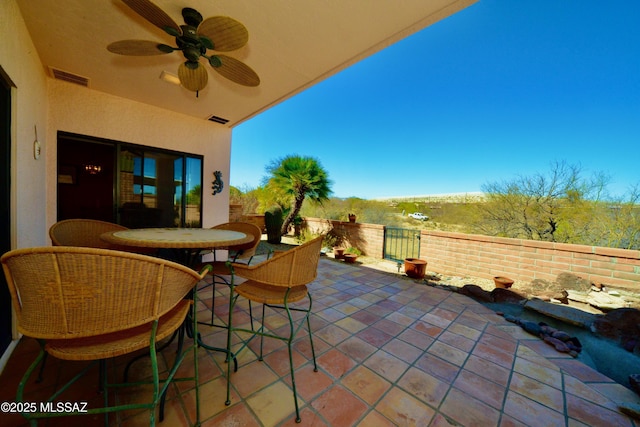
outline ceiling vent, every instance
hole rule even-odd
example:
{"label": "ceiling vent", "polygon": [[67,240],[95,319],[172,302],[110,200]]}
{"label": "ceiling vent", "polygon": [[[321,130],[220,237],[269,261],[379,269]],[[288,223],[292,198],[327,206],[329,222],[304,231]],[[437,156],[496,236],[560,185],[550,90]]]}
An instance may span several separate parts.
{"label": "ceiling vent", "polygon": [[81,76],[64,71],[51,67],[50,66],[51,75],[56,79],[87,87],[89,86],[89,79]]}
{"label": "ceiling vent", "polygon": [[226,124],[230,121],[229,120],[218,116],[212,115],[207,119],[210,121],[222,124]]}

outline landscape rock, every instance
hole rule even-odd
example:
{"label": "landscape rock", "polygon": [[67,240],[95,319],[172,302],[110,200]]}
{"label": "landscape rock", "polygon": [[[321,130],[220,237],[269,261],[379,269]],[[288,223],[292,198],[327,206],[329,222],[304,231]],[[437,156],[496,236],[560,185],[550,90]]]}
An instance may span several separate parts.
{"label": "landscape rock", "polygon": [[553,304],[537,299],[531,299],[525,303],[525,308],[536,311],[564,322],[588,329],[592,324],[597,315],[579,310],[566,306]]}
{"label": "landscape rock", "polygon": [[633,308],[620,308],[611,311],[605,315],[597,317],[591,326],[592,332],[599,335],[616,341],[625,349],[636,354],[640,354],[640,310]]}
{"label": "landscape rock", "polygon": [[489,293],[491,297],[493,302],[500,303],[509,303],[520,304],[527,300],[526,297],[510,289],[496,288]]}
{"label": "landscape rock", "polygon": [[484,290],[480,287],[476,285],[470,284],[466,284],[461,288],[460,293],[462,294],[484,302],[494,302],[490,292]]}
{"label": "landscape rock", "polygon": [[520,319],[510,315],[503,315],[506,321],[512,322],[518,325],[527,332],[542,339],[546,343],[552,346],[558,351],[567,353],[576,358],[582,350],[582,345],[577,337],[571,337],[568,333],[556,329],[543,322],[534,322]]}
{"label": "landscape rock", "polygon": [[636,403],[622,403],[618,405],[618,406],[621,412],[632,417],[636,419],[640,419],[640,404]]}
{"label": "landscape rock", "polygon": [[556,279],[556,283],[558,284],[560,288],[568,290],[589,291],[593,285],[592,282],[579,276],[572,273],[565,272],[559,274]]}
{"label": "landscape rock", "polygon": [[633,374],[629,375],[629,382],[632,389],[633,390],[638,394],[640,394],[640,374]]}
{"label": "landscape rock", "polygon": [[593,306],[598,308],[604,311],[607,311],[626,307],[626,301],[618,295],[607,293],[609,292],[592,292],[587,295],[586,302]]}

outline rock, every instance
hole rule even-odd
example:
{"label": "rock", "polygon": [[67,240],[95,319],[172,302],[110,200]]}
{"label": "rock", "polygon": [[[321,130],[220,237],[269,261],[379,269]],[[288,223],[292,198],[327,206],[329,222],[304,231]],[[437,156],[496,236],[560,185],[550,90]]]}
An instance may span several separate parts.
{"label": "rock", "polygon": [[557,276],[556,281],[561,288],[569,290],[589,291],[592,286],[592,282],[588,280],[576,275],[571,273],[565,272],[566,273],[561,273]]}
{"label": "rock", "polygon": [[523,329],[533,335],[540,337],[542,334],[542,327],[538,324],[534,322],[528,321],[524,321],[520,320],[515,322],[520,325]]}
{"label": "rock", "polygon": [[629,382],[631,387],[636,393],[640,394],[640,374],[632,374],[630,375],[629,376]]}
{"label": "rock", "polygon": [[626,402],[627,403],[622,403],[618,405],[618,409],[619,408],[621,412],[634,418],[640,420],[640,404],[636,403]]}
{"label": "rock", "polygon": [[484,290],[480,287],[476,285],[470,284],[465,284],[461,289],[459,293],[466,295],[478,300],[486,302],[494,302],[490,292]]}
{"label": "rock", "polygon": [[550,336],[546,336],[542,339],[548,344],[554,346],[557,351],[562,352],[568,353],[570,352],[570,348],[562,341],[558,339],[554,338]]}
{"label": "rock", "polygon": [[559,339],[564,342],[565,342],[571,339],[571,336],[565,332],[563,331],[555,331],[550,335],[554,338]]}
{"label": "rock", "polygon": [[525,308],[539,312],[548,316],[570,324],[585,328],[589,328],[597,315],[589,313],[563,305],[552,304],[536,299],[532,299],[525,303]]}
{"label": "rock", "polygon": [[611,311],[605,315],[598,317],[593,323],[591,327],[592,332],[603,337],[617,341],[626,349],[640,355],[640,310],[632,308],[620,308]]}
{"label": "rock", "polygon": [[626,307],[626,301],[622,298],[618,296],[612,295],[606,292],[590,292],[587,297],[587,303],[600,309],[606,311]]}
{"label": "rock", "polygon": [[497,303],[514,303],[519,304],[526,300],[526,297],[514,291],[509,289],[499,288],[494,288],[490,293],[492,300]]}
{"label": "rock", "polygon": [[583,303],[587,303],[587,298],[588,294],[589,293],[580,291],[572,290],[566,290],[568,297],[568,299],[574,301]]}

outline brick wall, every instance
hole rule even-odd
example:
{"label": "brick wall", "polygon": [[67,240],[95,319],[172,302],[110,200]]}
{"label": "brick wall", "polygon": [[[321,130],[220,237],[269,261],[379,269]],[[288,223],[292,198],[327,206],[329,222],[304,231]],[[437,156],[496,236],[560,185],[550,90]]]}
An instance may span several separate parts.
{"label": "brick wall", "polygon": [[245,214],[247,215],[242,215],[240,221],[245,222],[247,222],[253,224],[257,226],[262,230],[263,234],[266,233],[265,221],[264,216],[263,214]]}
{"label": "brick wall", "polygon": [[530,281],[534,279],[554,280],[560,273],[569,272],[596,283],[603,283],[621,288],[636,289],[640,288],[640,251],[601,247],[504,238],[469,234],[422,230],[421,235],[421,245],[420,258],[428,260],[428,269],[442,274],[465,275],[487,278],[502,275],[518,280]]}
{"label": "brick wall", "polygon": [[[625,289],[640,289],[640,251],[601,247],[504,238],[449,232],[421,230],[420,258],[428,261],[428,269],[437,273],[461,276],[470,276],[489,278],[502,275],[517,280],[530,281],[536,279],[555,280],[559,273],[569,272],[596,283],[602,283]],[[317,233],[330,231],[345,240],[343,247],[354,246],[359,248],[365,255],[376,258],[384,258],[384,242],[385,226],[373,224],[352,223],[315,218],[305,218],[305,224],[310,231]]]}
{"label": "brick wall", "polygon": [[340,239],[340,246],[346,248],[352,246],[357,248],[365,255],[376,258],[383,258],[384,236],[385,225],[354,223],[316,218],[304,218],[304,226],[314,233],[323,233],[332,230],[332,234]]}

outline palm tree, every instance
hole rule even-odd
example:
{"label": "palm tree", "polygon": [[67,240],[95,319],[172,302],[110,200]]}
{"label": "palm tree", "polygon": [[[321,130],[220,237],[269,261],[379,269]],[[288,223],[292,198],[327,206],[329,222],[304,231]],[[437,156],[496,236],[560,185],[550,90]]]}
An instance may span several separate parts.
{"label": "palm tree", "polygon": [[310,157],[305,157],[297,155],[290,155],[272,162],[267,168],[269,175],[267,186],[275,192],[291,200],[291,206],[282,226],[281,233],[286,234],[289,226],[299,213],[305,198],[321,203],[329,198],[331,192],[331,182],[326,171],[317,159]]}

